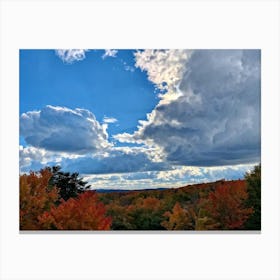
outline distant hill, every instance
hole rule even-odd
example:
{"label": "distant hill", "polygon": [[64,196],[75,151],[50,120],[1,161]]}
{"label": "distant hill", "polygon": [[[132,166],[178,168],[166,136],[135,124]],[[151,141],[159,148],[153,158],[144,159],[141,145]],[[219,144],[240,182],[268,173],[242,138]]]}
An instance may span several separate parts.
{"label": "distant hill", "polygon": [[116,197],[128,195],[135,195],[150,196],[159,197],[169,195],[167,196],[172,196],[177,193],[183,193],[197,196],[200,191],[206,192],[213,191],[219,186],[223,185],[225,186],[230,185],[228,186],[233,186],[241,184],[245,184],[245,180],[228,180],[222,179],[212,182],[202,183],[187,185],[181,187],[167,188],[160,188],[150,189],[152,188],[131,190],[127,189],[101,189],[91,190],[97,192],[100,196],[104,196],[109,195],[112,199]]}
{"label": "distant hill", "polygon": [[96,190],[98,198],[105,206],[107,215],[112,218],[111,230],[210,230],[233,229],[243,229],[243,225],[250,214],[252,210],[246,207],[243,201],[247,198],[246,188],[246,184],[244,180],[235,180],[227,181],[223,179],[217,181],[190,185],[174,188],[143,189],[139,190],[109,189],[102,189]]}
{"label": "distant hill", "polygon": [[111,193],[115,192],[118,193],[123,192],[121,193],[126,192],[130,192],[145,191],[166,190],[169,188],[156,188],[154,189],[138,189],[134,190],[124,189],[97,189],[93,190],[96,191],[98,193]]}
{"label": "distant hill", "polygon": [[117,193],[136,192],[157,191],[161,191],[163,190],[167,191],[170,190],[187,189],[191,187],[192,188],[209,186],[210,185],[222,183],[221,184],[228,182],[234,182],[239,181],[241,180],[236,180],[226,181],[225,179],[221,179],[213,182],[203,183],[202,183],[187,185],[181,187],[171,188],[156,188],[138,189],[132,189],[134,190],[128,189],[96,189],[92,191],[96,191],[98,193]]}

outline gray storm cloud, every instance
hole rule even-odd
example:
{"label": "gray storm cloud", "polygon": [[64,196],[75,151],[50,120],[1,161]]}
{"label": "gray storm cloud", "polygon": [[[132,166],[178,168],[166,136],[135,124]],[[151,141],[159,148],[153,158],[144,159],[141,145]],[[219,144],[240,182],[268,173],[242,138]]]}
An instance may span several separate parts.
{"label": "gray storm cloud", "polygon": [[[162,149],[168,162],[175,164],[199,166],[225,165],[256,162],[260,161],[260,69],[260,50],[213,50],[177,51],[173,50],[155,51],[149,51],[136,52],[136,66],[147,72],[149,79],[160,87],[163,83],[167,84],[167,93],[161,97],[161,100],[154,110],[148,116],[146,121],[141,121],[137,131],[133,135],[128,134],[116,135],[115,138],[122,142],[142,142],[156,145]],[[177,91],[174,95],[174,88]],[[169,75],[173,79],[168,79]]]}
{"label": "gray storm cloud", "polygon": [[118,173],[126,173],[133,172],[152,171],[167,170],[172,168],[165,162],[157,162],[153,161],[150,157],[150,153],[149,149],[141,148],[129,148],[119,149],[113,148],[108,150],[108,156],[101,156],[97,157],[87,156],[75,159],[65,159],[62,165],[65,169],[72,171],[79,170],[79,172],[86,174],[95,174]]}

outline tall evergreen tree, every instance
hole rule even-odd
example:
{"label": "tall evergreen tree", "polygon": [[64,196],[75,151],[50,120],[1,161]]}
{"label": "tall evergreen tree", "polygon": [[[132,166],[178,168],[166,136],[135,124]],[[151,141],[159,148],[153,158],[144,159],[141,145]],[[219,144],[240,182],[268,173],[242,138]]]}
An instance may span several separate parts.
{"label": "tall evergreen tree", "polygon": [[53,174],[49,181],[49,185],[52,186],[56,186],[59,191],[59,194],[60,198],[64,199],[65,201],[72,197],[76,197],[81,193],[90,188],[90,187],[91,186],[86,184],[88,183],[82,180],[84,179],[79,177],[79,173],[62,172],[60,166],[54,166],[48,168],[51,173]]}
{"label": "tall evergreen tree", "polygon": [[247,184],[248,192],[249,195],[246,204],[249,207],[253,207],[254,212],[245,223],[245,229],[252,230],[261,230],[261,164],[260,164],[256,166],[255,166],[253,170],[251,172],[247,172],[245,175],[245,179]]}

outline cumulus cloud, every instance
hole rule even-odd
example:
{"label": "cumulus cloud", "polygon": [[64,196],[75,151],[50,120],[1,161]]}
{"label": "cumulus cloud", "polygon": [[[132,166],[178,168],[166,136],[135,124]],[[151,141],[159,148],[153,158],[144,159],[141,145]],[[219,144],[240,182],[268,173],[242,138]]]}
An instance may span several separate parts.
{"label": "cumulus cloud", "polygon": [[148,79],[155,84],[158,89],[164,92],[163,94],[160,94],[161,99],[160,104],[162,104],[177,98],[180,93],[178,90],[178,86],[183,76],[185,69],[187,61],[191,55],[192,52],[189,50],[178,50],[174,49],[170,50],[155,50],[150,49],[143,51],[137,51],[135,54],[135,67],[139,67],[143,71],[147,71]]}
{"label": "cumulus cloud", "polygon": [[117,53],[118,53],[118,51],[114,49],[105,49],[104,54],[102,56],[103,60],[104,59],[107,57],[116,57]]}
{"label": "cumulus cloud", "polygon": [[20,118],[20,132],[27,144],[38,148],[42,148],[51,151],[57,151],[81,154],[91,152],[97,152],[106,149],[112,145],[108,142],[108,135],[106,129],[106,124],[102,125],[98,122],[93,114],[89,111],[85,109],[81,109],[77,108],[73,110],[65,107],[52,106],[48,105],[39,111],[32,111],[22,114]]}
{"label": "cumulus cloud", "polygon": [[162,148],[166,160],[172,164],[198,166],[209,166],[226,165],[256,162],[260,161],[260,50],[198,50],[194,51],[178,50],[146,50],[135,53],[136,66],[147,72],[149,79],[158,87],[166,92],[162,94],[160,102],[151,113],[147,115],[147,120],[140,121],[137,131],[132,134],[123,134],[115,135],[115,139],[124,142],[144,143]]}
{"label": "cumulus cloud", "polygon": [[55,50],[56,55],[64,62],[68,64],[71,64],[76,61],[80,61],[84,59],[85,59],[86,55],[85,55],[88,50],[86,49],[59,49]]}
{"label": "cumulus cloud", "polygon": [[153,149],[141,147],[111,147],[99,153],[89,153],[85,155],[69,153],[65,152],[49,151],[42,148],[32,147],[31,146],[25,147],[20,146],[20,168],[21,172],[27,172],[31,170],[37,170],[45,166],[60,165],[64,170],[86,174],[106,174],[125,173],[149,171],[162,170],[169,170],[171,167],[166,163],[158,161],[157,152]]}
{"label": "cumulus cloud", "polygon": [[[20,173],[23,173],[28,172],[31,170],[36,171],[40,169],[45,167],[46,165],[51,166],[59,164],[64,156],[67,156],[67,154],[51,152],[41,148],[38,148],[30,146],[24,147],[20,145],[19,152],[19,161]],[[73,158],[76,156],[72,155],[70,156]]]}
{"label": "cumulus cloud", "polygon": [[48,160],[46,156],[46,152],[44,150],[35,148],[36,147],[24,147],[20,145],[19,150],[19,163],[21,171],[24,171],[26,167],[28,170],[35,168],[36,170],[41,168],[43,163]]}

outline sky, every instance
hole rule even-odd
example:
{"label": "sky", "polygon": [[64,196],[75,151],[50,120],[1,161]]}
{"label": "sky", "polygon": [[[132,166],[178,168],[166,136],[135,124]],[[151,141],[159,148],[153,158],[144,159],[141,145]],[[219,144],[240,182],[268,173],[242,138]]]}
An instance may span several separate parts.
{"label": "sky", "polygon": [[207,50],[161,49],[117,50],[113,49],[99,50],[73,49],[60,50],[20,50],[20,137],[19,142],[20,164],[20,172],[36,171],[47,166],[60,165],[64,171],[77,172],[89,182],[93,189],[140,189],[184,186],[188,184],[213,181],[224,178],[228,180],[243,178],[244,174],[260,162],[261,149],[260,124],[260,101],[261,95],[260,78],[261,50]]}

